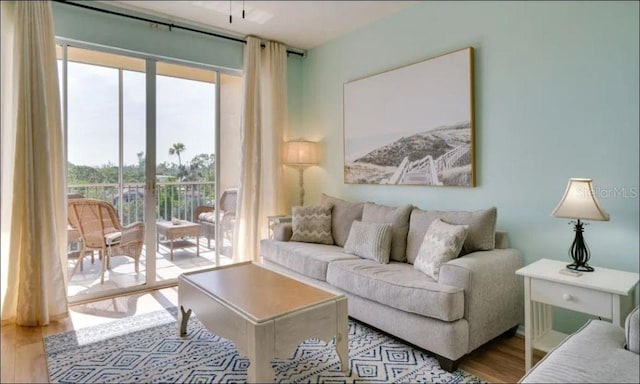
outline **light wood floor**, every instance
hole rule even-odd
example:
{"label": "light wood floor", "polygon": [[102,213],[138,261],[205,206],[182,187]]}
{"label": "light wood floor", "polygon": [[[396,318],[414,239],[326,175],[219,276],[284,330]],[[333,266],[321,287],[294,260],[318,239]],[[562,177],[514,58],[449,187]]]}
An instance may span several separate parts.
{"label": "light wood floor", "polygon": [[[48,376],[43,343],[43,337],[62,332],[79,329],[127,317],[160,310],[177,304],[177,288],[167,288],[161,290],[113,298],[91,303],[72,306],[70,310],[70,317],[45,327],[21,327],[10,325],[1,328],[1,364],[0,371],[2,383],[21,382],[48,382]],[[465,357],[460,364],[460,368],[489,382],[517,382],[524,374],[524,339],[518,335],[511,338],[497,338]]]}

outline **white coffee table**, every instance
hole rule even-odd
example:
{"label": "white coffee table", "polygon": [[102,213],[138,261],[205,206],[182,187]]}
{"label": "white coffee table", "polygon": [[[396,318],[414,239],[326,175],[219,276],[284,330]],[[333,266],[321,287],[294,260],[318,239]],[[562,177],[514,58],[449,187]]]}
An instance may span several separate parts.
{"label": "white coffee table", "polygon": [[335,337],[337,351],[343,372],[348,370],[348,325],[347,300],[344,295],[317,288],[248,262],[180,275],[178,279],[180,312],[178,322],[180,336],[186,335],[187,323],[192,310],[205,327],[211,332],[234,342],[240,354],[249,357],[248,382],[273,382],[275,377],[270,361],[275,357],[288,358],[298,345],[306,339],[316,338],[329,342]]}

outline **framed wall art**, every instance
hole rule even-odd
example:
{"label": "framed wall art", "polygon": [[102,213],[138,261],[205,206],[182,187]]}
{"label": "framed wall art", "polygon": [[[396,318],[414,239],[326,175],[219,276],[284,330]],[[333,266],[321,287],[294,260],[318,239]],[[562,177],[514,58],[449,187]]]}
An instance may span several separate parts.
{"label": "framed wall art", "polygon": [[474,156],[473,48],[469,47],[353,81],[344,84],[344,181],[350,184],[385,184],[474,187],[475,183]]}

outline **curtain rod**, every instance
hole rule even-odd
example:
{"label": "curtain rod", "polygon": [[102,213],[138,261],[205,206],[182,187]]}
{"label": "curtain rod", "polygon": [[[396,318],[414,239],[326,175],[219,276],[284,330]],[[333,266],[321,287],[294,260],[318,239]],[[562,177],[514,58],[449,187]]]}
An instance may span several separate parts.
{"label": "curtain rod", "polygon": [[[123,17],[161,25],[168,27],[170,32],[174,28],[216,37],[246,44],[246,40],[203,30],[188,27],[146,18],[100,8],[90,6],[83,4],[70,2],[66,0],[52,0],[52,1],[63,4],[99,12]],[[292,54],[304,57],[304,53],[288,50],[287,49],[287,54]],[[266,46],[261,43],[262,48]]]}

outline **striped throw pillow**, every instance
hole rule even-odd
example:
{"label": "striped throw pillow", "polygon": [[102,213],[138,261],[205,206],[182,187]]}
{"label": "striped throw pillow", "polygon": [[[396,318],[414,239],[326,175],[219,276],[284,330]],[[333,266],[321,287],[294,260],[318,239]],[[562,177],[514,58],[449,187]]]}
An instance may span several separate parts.
{"label": "striped throw pillow", "polygon": [[360,257],[373,260],[383,264],[388,264],[390,259],[392,235],[391,223],[381,223],[371,222],[353,221],[349,234],[344,247],[346,253],[353,254]]}

